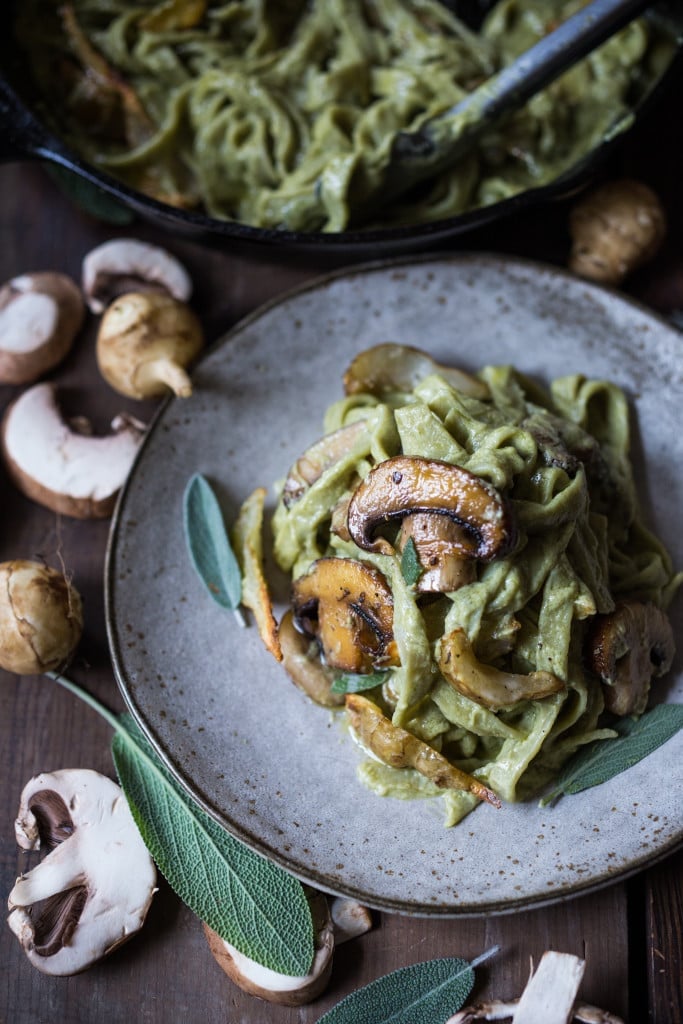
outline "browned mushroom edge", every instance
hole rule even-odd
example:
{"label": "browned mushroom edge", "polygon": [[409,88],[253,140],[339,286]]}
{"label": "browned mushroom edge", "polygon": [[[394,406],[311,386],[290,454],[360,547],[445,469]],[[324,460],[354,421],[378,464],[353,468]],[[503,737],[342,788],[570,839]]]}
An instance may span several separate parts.
{"label": "browned mushroom edge", "polygon": [[391,590],[382,573],[371,565],[349,558],[328,557],[316,560],[306,574],[292,582],[291,602],[296,628],[319,642],[326,665],[355,674],[365,674],[400,664],[393,634],[393,598]]}

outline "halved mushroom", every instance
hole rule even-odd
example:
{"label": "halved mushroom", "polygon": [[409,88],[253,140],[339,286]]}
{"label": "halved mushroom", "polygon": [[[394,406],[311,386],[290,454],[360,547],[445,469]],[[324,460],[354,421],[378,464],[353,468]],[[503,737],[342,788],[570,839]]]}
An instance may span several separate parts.
{"label": "halved mushroom", "polygon": [[55,272],[38,272],[15,277],[0,288],[0,381],[9,384],[21,384],[33,382],[57,365],[66,355],[83,323],[85,308],[80,290],[67,275]]}
{"label": "halved mushroom", "polygon": [[78,973],[111,952],[141,929],[156,889],[155,865],[144,844],[120,787],[104,776],[89,770],[68,769],[36,776],[24,788],[15,825],[16,839],[21,848],[34,851],[45,845],[52,850],[34,869],[19,877],[8,898],[10,928],[18,938],[31,964],[45,973],[58,976]]}
{"label": "halved mushroom", "polygon": [[354,444],[365,432],[367,428],[365,421],[359,420],[342,427],[318,440],[304,452],[289,470],[284,486],[282,496],[284,504],[288,508],[302,497],[308,488],[329,468],[350,452]]}
{"label": "halved mushroom", "polygon": [[192,282],[187,272],[177,259],[165,250],[145,242],[128,238],[119,238],[104,243],[88,253],[84,259],[82,267],[82,285],[90,310],[95,313],[102,313],[114,298],[128,292],[154,291],[167,294],[182,302],[186,302],[192,294]]}
{"label": "halved mushroom", "polygon": [[[428,516],[429,520],[422,520],[422,528],[412,532],[419,558],[425,569],[437,569],[429,588],[436,582],[448,589],[453,576],[458,577],[458,561],[465,559],[488,561],[507,554],[515,543],[515,529],[509,505],[493,486],[461,467],[440,461],[417,457],[397,456],[376,464],[354,493],[348,508],[348,530],[354,542],[363,549],[384,554],[393,552],[393,546],[383,537],[375,537],[376,530],[386,523],[416,514]],[[454,524],[455,529],[436,528],[430,517],[440,517]],[[421,531],[425,540],[424,556],[419,542]],[[433,541],[436,534],[440,535],[436,547]]]}
{"label": "halved mushroom", "polygon": [[[51,384],[43,383],[28,389],[11,404],[5,414],[1,428],[2,450],[9,474],[16,485],[27,497],[59,513],[78,518],[104,518],[111,514],[119,491],[127,476],[144,434],[143,424],[127,416],[118,416],[111,424],[112,434],[100,437],[74,431],[63,419],[57,405],[55,390]],[[84,420],[79,420],[79,429],[84,429]]]}
{"label": "halved mushroom", "polygon": [[317,658],[311,657],[310,647],[316,642],[296,629],[291,609],[283,617],[279,626],[279,637],[283,666],[295,685],[317,703],[327,707],[341,707],[344,703],[344,695],[331,692],[335,674]]}
{"label": "halved mushroom", "polygon": [[372,347],[358,354],[353,360],[346,371],[343,380],[346,394],[367,393],[378,395],[389,392],[411,392],[423,378],[433,374],[439,374],[454,388],[472,397],[485,400],[489,395],[489,389],[485,383],[460,369],[439,364],[426,353],[414,347],[388,342]]}
{"label": "halved mushroom", "polygon": [[378,669],[397,665],[399,661],[393,633],[393,596],[390,588],[381,572],[374,567],[353,559],[330,557],[317,560],[308,572],[292,583],[291,600],[295,625],[307,636],[317,639],[327,666],[356,674],[366,674]]}
{"label": "halved mushroom", "polygon": [[652,679],[664,675],[671,666],[675,652],[675,644],[671,624],[666,614],[654,604],[628,600],[618,605],[613,612],[596,617],[586,637],[586,659],[590,668],[602,681],[606,709],[618,716],[641,714],[646,708]]}
{"label": "halved mushroom", "polygon": [[467,636],[463,630],[455,629],[441,639],[439,655],[439,668],[445,680],[462,694],[477,703],[493,710],[509,707],[523,700],[537,700],[565,689],[565,683],[558,677],[546,671],[536,671],[526,675],[506,672],[478,661]]}
{"label": "halved mushroom", "polygon": [[432,782],[439,788],[460,790],[472,793],[476,797],[497,807],[501,806],[499,798],[481,782],[453,765],[439,752],[406,730],[393,724],[372,701],[358,693],[346,694],[346,707],[351,727],[361,746],[372,753],[384,763],[395,768],[413,768]]}
{"label": "halved mushroom", "polygon": [[322,893],[307,888],[307,896],[311,910],[315,940],[315,954],[309,973],[304,976],[291,976],[279,973],[256,962],[240,952],[221,937],[204,922],[203,927],[211,952],[222,969],[243,991],[274,1003],[289,1006],[300,1006],[314,1000],[325,988],[331,975],[335,942],[332,922],[326,898]]}

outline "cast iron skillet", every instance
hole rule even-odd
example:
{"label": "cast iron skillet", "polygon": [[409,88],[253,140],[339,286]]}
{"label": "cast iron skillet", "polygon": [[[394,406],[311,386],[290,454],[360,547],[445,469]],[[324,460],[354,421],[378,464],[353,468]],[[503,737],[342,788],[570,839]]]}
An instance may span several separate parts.
{"label": "cast iron skillet", "polygon": [[[204,244],[241,250],[270,258],[285,254],[289,257],[343,258],[350,261],[383,255],[426,251],[451,238],[533,205],[563,197],[580,186],[606,157],[624,134],[606,139],[569,171],[549,184],[525,191],[503,201],[443,220],[418,225],[337,233],[299,232],[259,228],[236,222],[219,220],[198,212],[182,210],[166,205],[130,188],[85,162],[56,136],[41,118],[34,88],[28,76],[25,62],[9,31],[0,38],[0,160],[38,159],[74,173],[125,205],[143,218],[173,233]],[[653,101],[683,69],[683,5],[674,1],[655,5],[654,14],[662,28],[677,44],[676,53],[666,72],[635,108],[634,123],[642,118]],[[493,0],[451,0],[450,4],[472,27],[478,24]],[[21,0],[7,0],[6,24],[13,24],[12,12]]]}

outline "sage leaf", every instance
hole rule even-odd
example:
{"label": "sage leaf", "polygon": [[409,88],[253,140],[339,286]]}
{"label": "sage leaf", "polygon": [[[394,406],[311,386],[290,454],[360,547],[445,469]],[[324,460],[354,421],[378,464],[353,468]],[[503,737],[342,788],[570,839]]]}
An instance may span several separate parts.
{"label": "sage leaf", "polygon": [[472,989],[474,981],[473,965],[460,958],[443,958],[418,963],[392,972],[351,993],[318,1020],[317,1024],[444,1024],[466,1001]]}
{"label": "sage leaf", "polygon": [[334,680],[330,688],[332,693],[338,694],[357,693],[372,689],[383,683],[386,677],[386,672],[376,672],[378,673],[360,674],[345,673],[337,676]]}
{"label": "sage leaf", "polygon": [[121,786],[143,839],[163,875],[185,904],[224,939],[249,958],[279,973],[296,976],[307,975],[314,955],[314,938],[310,909],[302,885],[285,871],[251,851],[220,826],[189,797],[161,763],[143,733],[128,714],[119,717],[112,745],[114,762]]}
{"label": "sage leaf", "polygon": [[540,801],[540,806],[547,806],[563,795],[574,794],[603,783],[633,766],[671,738],[683,727],[683,704],[662,704],[656,706],[636,720],[631,718],[620,719],[613,727],[619,735],[613,739],[601,740],[589,745],[570,760],[560,774],[555,788]]}
{"label": "sage leaf", "polygon": [[419,560],[417,549],[413,538],[409,537],[403,549],[401,559],[401,569],[402,575],[406,583],[410,586],[414,586],[420,578],[423,572],[423,568]]}
{"label": "sage leaf", "polygon": [[218,500],[209,482],[200,474],[194,474],[189,481],[184,493],[184,527],[186,542],[193,565],[212,598],[222,607],[235,611],[240,604],[242,587],[240,567],[231,546]]}

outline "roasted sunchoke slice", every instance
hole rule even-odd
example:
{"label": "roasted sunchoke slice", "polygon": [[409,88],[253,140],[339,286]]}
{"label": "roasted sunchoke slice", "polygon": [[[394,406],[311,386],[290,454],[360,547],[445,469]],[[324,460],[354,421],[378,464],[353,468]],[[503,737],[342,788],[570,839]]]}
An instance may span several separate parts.
{"label": "roasted sunchoke slice", "polygon": [[511,511],[506,501],[492,485],[461,467],[444,462],[420,457],[397,456],[376,464],[353,494],[348,510],[348,528],[354,542],[365,550],[388,554],[393,553],[393,546],[384,538],[375,536],[377,529],[383,524],[417,513],[427,513],[446,517],[463,528],[453,538],[453,551],[465,558],[488,561],[506,554],[515,543],[515,531]]}
{"label": "roasted sunchoke slice", "polygon": [[395,768],[413,768],[432,782],[439,788],[466,791],[496,807],[501,807],[499,798],[481,782],[453,765],[441,754],[406,730],[392,723],[373,702],[359,694],[346,694],[346,709],[353,729],[362,745],[384,763]]}
{"label": "roasted sunchoke slice", "polygon": [[536,671],[527,675],[506,672],[480,662],[476,658],[468,638],[463,630],[456,629],[444,636],[440,643],[439,668],[446,681],[466,697],[488,708],[495,710],[511,706],[522,700],[537,700],[563,690],[566,686],[560,678],[546,671]]}
{"label": "roasted sunchoke slice", "polygon": [[652,679],[664,675],[671,666],[675,651],[673,632],[668,616],[653,603],[627,601],[618,605],[613,612],[596,617],[586,639],[586,660],[590,668],[602,681],[606,709],[619,716],[642,713],[646,708]]}
{"label": "roasted sunchoke slice", "polygon": [[363,434],[367,428],[364,420],[358,420],[326,435],[309,447],[299,458],[289,470],[284,486],[282,496],[285,506],[289,507],[301,498],[308,488],[329,468],[350,452],[354,444]]}
{"label": "roasted sunchoke slice", "polygon": [[397,665],[399,661],[393,634],[393,596],[390,588],[381,572],[374,567],[353,559],[341,558],[323,558],[314,562],[308,573],[293,582],[291,596],[295,624],[303,633],[318,640],[327,666],[356,674],[366,674],[378,669]]}

